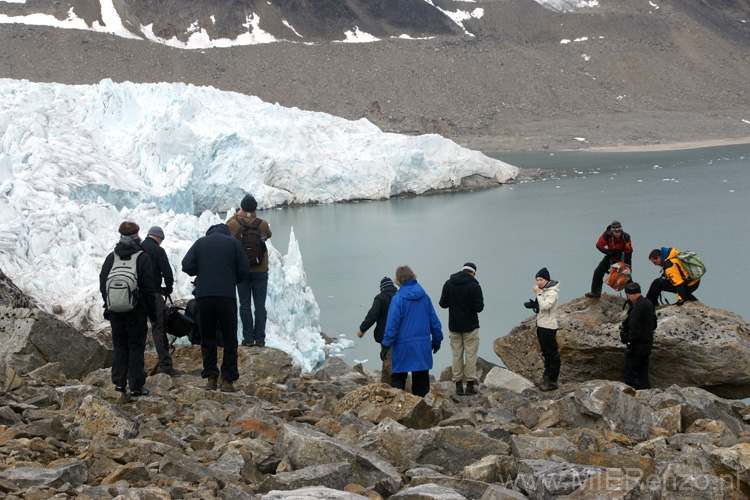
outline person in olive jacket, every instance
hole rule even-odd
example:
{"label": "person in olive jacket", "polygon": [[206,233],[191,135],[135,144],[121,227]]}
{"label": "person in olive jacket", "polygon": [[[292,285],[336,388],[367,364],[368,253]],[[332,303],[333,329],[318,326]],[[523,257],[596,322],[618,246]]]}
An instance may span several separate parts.
{"label": "person in olive jacket", "polygon": [[653,303],[642,295],[639,283],[631,282],[625,286],[624,290],[627,298],[627,302],[630,306],[626,317],[621,327],[621,341],[627,345],[625,353],[623,368],[623,377],[625,382],[636,390],[647,389],[651,388],[648,372],[650,355],[653,345],[654,334],[657,324],[657,319]]}
{"label": "person in olive jacket", "polygon": [[[439,302],[440,307],[449,309],[449,335],[452,354],[452,379],[455,383],[457,395],[475,395],[477,382],[476,365],[479,342],[479,330],[478,313],[482,311],[484,307],[482,288],[475,277],[477,266],[471,262],[467,262],[463,266],[462,270],[454,274],[445,282]],[[464,379],[467,383],[465,394],[462,383]]]}
{"label": "person in olive jacket", "polygon": [[[358,338],[363,338],[366,331],[374,324],[376,325],[374,331],[374,338],[377,343],[382,344],[390,304],[393,297],[398,290],[390,277],[383,277],[380,282],[380,293],[374,297],[373,303],[365,318],[361,324],[357,333]],[[389,350],[386,359],[382,361],[381,378],[381,383],[390,384],[392,363],[391,351]]]}

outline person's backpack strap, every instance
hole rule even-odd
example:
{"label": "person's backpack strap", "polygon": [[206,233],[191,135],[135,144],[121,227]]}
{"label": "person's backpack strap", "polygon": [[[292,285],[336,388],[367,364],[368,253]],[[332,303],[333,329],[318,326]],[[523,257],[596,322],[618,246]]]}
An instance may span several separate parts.
{"label": "person's backpack strap", "polygon": [[239,225],[258,228],[263,221],[262,219],[258,218],[257,218],[252,222],[254,223],[249,223],[242,217],[238,215],[236,220],[241,224]]}

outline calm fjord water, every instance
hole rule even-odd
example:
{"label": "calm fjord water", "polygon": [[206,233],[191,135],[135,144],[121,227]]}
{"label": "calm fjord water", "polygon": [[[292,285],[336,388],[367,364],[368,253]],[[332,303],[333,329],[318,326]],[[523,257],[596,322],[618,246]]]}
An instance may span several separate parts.
{"label": "calm fjord water", "polygon": [[[360,340],[355,334],[372,302],[382,276],[393,276],[398,265],[409,264],[432,299],[447,338],[447,312],[437,305],[444,281],[467,261],[476,263],[485,298],[485,311],[480,314],[480,357],[501,365],[491,346],[494,339],[505,335],[530,314],[521,304],[532,297],[535,271],[546,266],[554,279],[561,282],[560,304],[582,296],[589,289],[592,273],[601,256],[594,246],[600,234],[613,219],[621,221],[634,244],[633,273],[644,289],[659,273],[646,257],[651,249],[667,245],[698,252],[709,270],[695,296],[708,305],[735,312],[750,320],[750,294],[746,286],[750,273],[750,145],[676,151],[628,153],[598,153],[584,152],[500,154],[490,155],[523,168],[541,168],[547,175],[546,179],[481,191],[394,199],[383,201],[301,207],[264,211],[260,217],[268,219],[274,232],[273,245],[285,254],[291,226],[298,240],[308,280],[321,309],[321,324],[326,335],[354,340],[355,348],[345,351],[344,358],[349,364],[365,360],[364,369],[379,369],[378,347],[372,337],[372,329]],[[445,342],[432,371],[436,377],[450,362],[450,347]]]}

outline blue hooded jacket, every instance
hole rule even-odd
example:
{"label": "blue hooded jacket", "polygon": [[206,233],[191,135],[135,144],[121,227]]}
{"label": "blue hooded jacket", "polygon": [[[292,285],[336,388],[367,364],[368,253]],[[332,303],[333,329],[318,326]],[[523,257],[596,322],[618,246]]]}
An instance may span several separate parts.
{"label": "blue hooded jacket", "polygon": [[197,276],[198,280],[195,295],[196,299],[204,297],[219,297],[236,298],[235,286],[249,273],[250,264],[242,246],[238,239],[232,237],[226,224],[221,223],[212,226],[208,229],[205,236],[198,239],[188,251],[182,261],[182,271],[191,276]]}
{"label": "blue hooded jacket", "polygon": [[392,347],[392,372],[399,373],[427,370],[433,368],[432,345],[440,345],[443,338],[442,327],[429,296],[416,280],[409,280],[401,286],[394,296],[390,305],[382,347]]}

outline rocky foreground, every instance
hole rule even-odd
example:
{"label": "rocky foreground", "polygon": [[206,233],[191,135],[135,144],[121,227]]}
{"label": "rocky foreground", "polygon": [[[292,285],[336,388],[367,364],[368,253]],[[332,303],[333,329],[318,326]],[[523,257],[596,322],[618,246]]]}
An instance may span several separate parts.
{"label": "rocky foreground", "polygon": [[[750,407],[742,401],[722,398],[713,393],[660,375],[654,378],[661,388],[636,391],[618,381],[595,379],[596,374],[607,376],[592,360],[601,357],[614,373],[621,363],[607,333],[618,320],[620,298],[605,295],[600,302],[582,299],[560,306],[563,376],[560,390],[542,393],[526,377],[480,359],[481,382],[477,396],[456,396],[448,367],[424,399],[377,382],[380,375],[331,357],[315,374],[302,373],[287,354],[277,349],[240,347],[238,393],[204,390],[199,346],[180,346],[172,357],[182,376],[153,375],[145,383],[151,394],[135,399],[114,391],[110,378],[111,351],[37,308],[0,272],[0,455],[0,497],[12,499],[74,498],[79,499],[371,499],[454,500],[467,499],[750,499]],[[691,362],[702,352],[740,363],[728,353],[746,351],[747,323],[735,315],[695,304],[681,308],[670,306],[660,309],[655,354],[683,337],[683,370],[697,378],[701,363]],[[725,391],[743,367],[702,364],[709,385]],[[539,352],[529,343],[525,355],[502,359],[530,377],[536,374],[518,360],[538,361]],[[520,353],[528,333],[525,323],[506,337]],[[155,353],[147,353],[147,368],[155,362]],[[682,370],[674,364],[657,374]]]}

